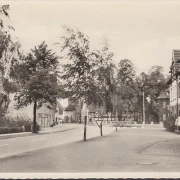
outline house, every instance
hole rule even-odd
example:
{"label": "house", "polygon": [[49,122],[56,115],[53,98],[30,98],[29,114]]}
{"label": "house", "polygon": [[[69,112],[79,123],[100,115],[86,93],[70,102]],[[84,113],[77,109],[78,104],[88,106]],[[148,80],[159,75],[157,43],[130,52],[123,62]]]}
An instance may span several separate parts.
{"label": "house", "polygon": [[[58,108],[60,110],[58,110],[59,113],[58,114],[62,114],[61,106],[58,102],[59,105],[57,109],[54,107],[55,106],[49,106],[51,105],[40,107],[42,108],[37,109],[36,115],[37,119],[37,123],[42,127],[49,127],[55,120],[56,119],[55,116],[57,113],[57,111]],[[7,116],[14,117],[14,118],[21,117],[25,119],[29,119],[29,120],[33,121],[33,104],[31,104],[23,108],[18,109],[20,110],[15,109],[16,101],[14,99],[14,94],[10,94],[10,102],[7,111]]]}
{"label": "house", "polygon": [[169,102],[170,104],[169,100],[170,102],[169,97],[169,90],[167,90],[163,92],[156,98],[158,103],[159,113],[158,113],[160,121],[163,121],[161,120],[165,121],[169,115]]}
{"label": "house", "polygon": [[70,103],[64,110],[64,122],[69,123],[74,122],[72,121],[76,121],[76,109],[75,104]]}
{"label": "house", "polygon": [[180,115],[180,49],[178,50],[173,50],[172,55],[172,63],[170,69],[171,76],[167,83],[169,85],[170,95],[170,114],[176,118],[177,117]]}
{"label": "house", "polygon": [[65,108],[63,112],[64,122],[71,123],[78,123],[81,118],[81,112],[82,106],[83,104],[81,100],[75,100],[71,98],[68,99],[68,104],[66,108]]}

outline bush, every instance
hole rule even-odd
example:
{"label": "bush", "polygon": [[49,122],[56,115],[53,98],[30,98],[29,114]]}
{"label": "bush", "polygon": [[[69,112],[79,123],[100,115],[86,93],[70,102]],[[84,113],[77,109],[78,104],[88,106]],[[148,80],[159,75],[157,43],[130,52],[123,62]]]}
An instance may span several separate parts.
{"label": "bush", "polygon": [[26,116],[14,117],[16,118],[10,117],[6,117],[4,116],[0,118],[0,123],[1,127],[16,127],[27,126],[31,126],[32,124],[31,120],[27,117]]}
{"label": "bush", "polygon": [[25,132],[31,132],[32,130],[31,129],[31,125],[24,126],[25,128]]}
{"label": "bush", "polygon": [[10,129],[10,133],[16,133],[23,132],[23,128],[21,127],[10,127],[12,128],[8,128]]}
{"label": "bush", "polygon": [[165,122],[164,121],[164,126],[166,129],[167,130],[171,132],[174,132],[175,130],[175,117],[171,116],[170,117],[169,116]]}
{"label": "bush", "polygon": [[23,132],[23,128],[21,127],[0,127],[0,134],[4,134],[15,133]]}
{"label": "bush", "polygon": [[17,125],[18,127],[23,126],[31,126],[32,124],[32,123],[31,119],[25,116],[19,116],[21,117],[17,117]]}

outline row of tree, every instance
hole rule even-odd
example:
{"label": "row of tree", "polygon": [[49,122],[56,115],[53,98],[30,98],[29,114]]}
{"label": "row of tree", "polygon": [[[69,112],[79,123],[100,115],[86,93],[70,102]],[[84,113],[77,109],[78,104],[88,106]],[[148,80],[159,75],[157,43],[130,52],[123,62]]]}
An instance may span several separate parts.
{"label": "row of tree", "polygon": [[[114,63],[114,54],[110,51],[110,47],[107,40],[104,40],[100,49],[93,50],[91,49],[89,37],[77,29],[75,30],[67,26],[64,26],[65,35],[61,38],[60,42],[56,42],[59,46],[59,50],[63,55],[60,59],[53,51],[49,49],[46,43],[44,42],[34,48],[27,54],[23,54],[20,50],[20,43],[12,40],[11,35],[12,27],[5,28],[2,20],[0,32],[0,74],[3,83],[0,94],[1,98],[1,104],[0,102],[2,112],[5,112],[3,108],[8,106],[8,93],[16,92],[15,100],[17,100],[17,109],[33,103],[34,105],[34,132],[36,132],[36,109],[44,105],[53,108],[52,106],[56,104],[57,99],[66,98],[80,99],[88,105],[102,106],[108,112],[116,112],[120,115],[123,111],[136,111],[138,112],[142,110],[142,88],[144,88],[145,93],[150,96],[151,100],[147,105],[146,111],[148,116],[158,117],[158,112],[156,98],[160,93],[166,89],[166,79],[163,74],[163,68],[159,66],[153,66],[147,74],[143,72],[138,77],[136,74],[135,68],[132,62],[127,59],[121,60],[117,67]],[[0,12],[1,16],[9,16],[7,12],[9,10],[9,6],[2,6]],[[62,63],[65,58],[69,61],[66,64]]]}

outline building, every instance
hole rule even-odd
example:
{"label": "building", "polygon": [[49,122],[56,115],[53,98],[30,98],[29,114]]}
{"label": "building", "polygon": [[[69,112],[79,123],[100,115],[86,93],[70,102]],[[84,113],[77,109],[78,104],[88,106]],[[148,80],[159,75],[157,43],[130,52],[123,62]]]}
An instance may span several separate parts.
{"label": "building", "polygon": [[165,121],[169,115],[169,105],[170,101],[169,94],[169,90],[167,90],[163,92],[155,99],[157,99],[159,111],[158,116],[159,114],[159,120],[162,121],[162,120]]}
{"label": "building", "polygon": [[64,109],[63,114],[64,120],[62,121],[69,123],[78,123],[81,118],[80,115],[81,117],[81,111],[83,104],[81,101],[82,100],[74,100],[71,98],[68,99],[68,104],[66,108]]}
{"label": "building", "polygon": [[180,115],[180,50],[173,50],[172,55],[172,63],[170,69],[171,76],[167,84],[169,85],[170,95],[170,114],[176,118],[177,117]]}
{"label": "building", "polygon": [[76,109],[75,104],[71,104],[71,102],[64,110],[64,122],[68,123],[72,123],[72,122],[76,121]]}
{"label": "building", "polygon": [[[19,117],[20,118],[28,119],[32,121],[33,121],[33,104],[31,104],[23,108],[18,109],[20,110],[15,109],[16,101],[14,99],[14,94],[10,94],[10,103],[7,110],[7,116],[13,117],[15,118]],[[50,106],[48,109],[46,106],[44,106],[38,109],[37,110],[36,115],[37,119],[37,123],[42,127],[49,127],[55,120],[55,115],[57,111],[55,107],[54,106]]]}

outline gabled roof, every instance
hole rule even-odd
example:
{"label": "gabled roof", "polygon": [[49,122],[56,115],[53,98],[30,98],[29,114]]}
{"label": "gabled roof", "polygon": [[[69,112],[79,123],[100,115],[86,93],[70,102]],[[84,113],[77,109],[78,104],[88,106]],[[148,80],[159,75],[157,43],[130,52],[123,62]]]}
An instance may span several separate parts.
{"label": "gabled roof", "polygon": [[155,99],[169,99],[169,95],[167,95],[167,92],[163,92]]}
{"label": "gabled roof", "polygon": [[74,111],[75,109],[75,105],[74,104],[70,104],[63,110],[66,111]]}

